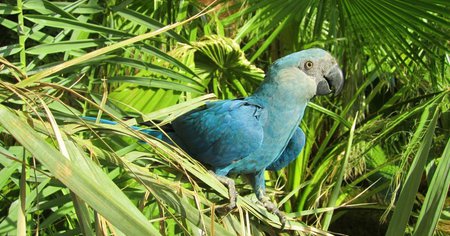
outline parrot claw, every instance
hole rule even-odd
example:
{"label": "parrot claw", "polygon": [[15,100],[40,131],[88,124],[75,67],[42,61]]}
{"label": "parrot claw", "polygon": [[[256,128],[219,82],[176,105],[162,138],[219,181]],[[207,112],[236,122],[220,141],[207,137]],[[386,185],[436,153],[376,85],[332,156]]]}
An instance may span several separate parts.
{"label": "parrot claw", "polygon": [[217,179],[228,188],[229,201],[230,201],[226,208],[230,211],[234,209],[236,206],[237,197],[237,193],[235,188],[235,184],[234,180],[225,176],[220,176],[216,174],[212,171],[209,171],[210,173],[216,177],[216,179]]}
{"label": "parrot claw", "polygon": [[265,208],[270,212],[278,216],[279,219],[281,224],[281,228],[282,230],[285,226],[286,222],[286,217],[284,213],[278,209],[278,207],[266,197],[262,197],[264,198],[259,199]]}

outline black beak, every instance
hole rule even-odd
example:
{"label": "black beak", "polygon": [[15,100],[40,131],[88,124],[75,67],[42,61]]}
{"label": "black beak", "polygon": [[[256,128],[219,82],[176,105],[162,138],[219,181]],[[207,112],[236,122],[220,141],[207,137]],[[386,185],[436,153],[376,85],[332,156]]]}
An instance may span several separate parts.
{"label": "black beak", "polygon": [[324,80],[319,81],[317,85],[316,95],[325,95],[331,93],[333,90],[335,95],[339,93],[342,89],[344,81],[344,79],[342,71],[336,63],[329,71],[328,71],[324,77]]}

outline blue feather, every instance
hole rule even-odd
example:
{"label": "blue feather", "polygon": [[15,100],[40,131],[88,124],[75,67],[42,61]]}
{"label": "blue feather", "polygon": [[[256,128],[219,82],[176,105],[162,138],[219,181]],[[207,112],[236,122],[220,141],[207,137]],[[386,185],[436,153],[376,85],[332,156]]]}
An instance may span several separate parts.
{"label": "blue feather", "polygon": [[183,143],[179,144],[191,155],[203,163],[207,164],[215,169],[225,167],[246,157],[256,149],[260,148],[263,138],[263,127],[265,111],[260,105],[243,100],[226,100],[208,103],[204,109],[195,111],[184,115],[172,122],[173,127],[178,138]]}
{"label": "blue feather", "polygon": [[296,132],[294,134],[288,143],[288,144],[279,158],[273,162],[265,169],[267,170],[276,171],[280,170],[285,167],[291,162],[296,159],[303,148],[305,144],[305,135],[301,128],[297,128]]}
{"label": "blue feather", "polygon": [[[134,130],[139,131],[145,134],[152,136],[156,138],[167,142],[170,143],[169,139],[160,131],[151,129],[149,128],[143,128],[136,126],[129,126]],[[105,119],[99,119],[99,123],[104,124],[111,125],[115,125],[119,124],[117,122]],[[95,122],[97,121],[97,118],[96,117],[84,116],[83,117],[79,117],[83,119],[83,120]]]}

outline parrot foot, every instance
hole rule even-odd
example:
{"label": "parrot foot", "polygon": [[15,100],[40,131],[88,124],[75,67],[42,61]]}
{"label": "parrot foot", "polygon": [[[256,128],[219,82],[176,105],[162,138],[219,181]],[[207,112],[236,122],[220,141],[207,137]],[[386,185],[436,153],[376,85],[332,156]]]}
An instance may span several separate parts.
{"label": "parrot foot", "polygon": [[209,171],[210,173],[216,177],[216,179],[217,179],[228,188],[229,201],[230,201],[227,207],[228,210],[231,210],[235,208],[236,206],[237,197],[237,193],[235,187],[235,183],[232,179],[225,176],[220,176],[216,174],[212,171]]}
{"label": "parrot foot", "polygon": [[278,209],[278,208],[274,203],[270,201],[268,197],[261,197],[263,198],[259,199],[260,201],[268,211],[278,216],[279,219],[281,224],[281,229],[283,229],[285,225],[286,221],[286,217],[284,213]]}

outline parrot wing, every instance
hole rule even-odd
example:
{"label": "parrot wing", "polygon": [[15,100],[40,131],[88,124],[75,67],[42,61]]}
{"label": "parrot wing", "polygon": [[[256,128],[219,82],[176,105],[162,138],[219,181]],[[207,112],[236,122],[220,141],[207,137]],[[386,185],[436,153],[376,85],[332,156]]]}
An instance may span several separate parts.
{"label": "parrot wing", "polygon": [[277,171],[285,167],[291,162],[296,159],[299,154],[303,148],[305,144],[305,135],[301,128],[298,127],[289,141],[286,147],[281,155],[269,165],[266,169],[268,170]]}
{"label": "parrot wing", "polygon": [[208,103],[202,110],[195,110],[180,117],[173,121],[172,124],[176,135],[181,142],[180,146],[196,159],[213,167],[224,167],[249,155],[260,147],[264,137],[263,126],[267,111],[260,105],[244,100],[224,100]]}

